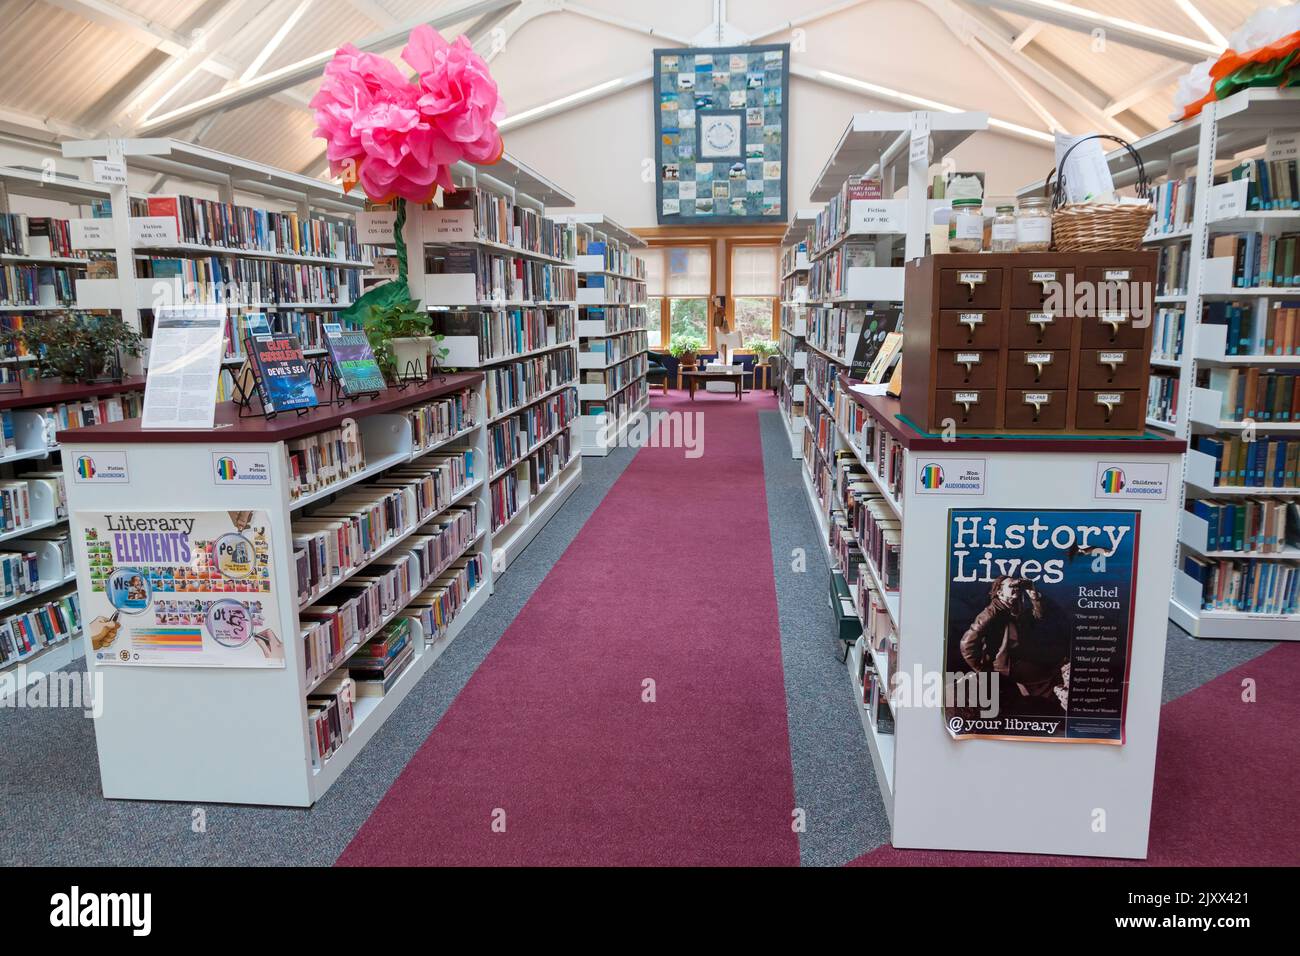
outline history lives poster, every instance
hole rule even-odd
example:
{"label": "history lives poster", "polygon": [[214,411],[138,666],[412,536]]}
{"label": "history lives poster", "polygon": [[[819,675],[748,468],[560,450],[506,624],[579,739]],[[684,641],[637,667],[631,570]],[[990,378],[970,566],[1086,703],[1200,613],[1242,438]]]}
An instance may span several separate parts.
{"label": "history lives poster", "polygon": [[90,586],[83,609],[95,661],[100,664],[225,667],[285,667],[282,635],[276,634],[278,611],[272,578],[268,512],[262,511],[129,512],[79,512],[84,558],[89,571]]}
{"label": "history lives poster", "polygon": [[953,738],[991,738],[1122,745],[1131,644],[1140,513],[1126,510],[950,510],[945,665],[957,678],[945,703],[945,721]]}

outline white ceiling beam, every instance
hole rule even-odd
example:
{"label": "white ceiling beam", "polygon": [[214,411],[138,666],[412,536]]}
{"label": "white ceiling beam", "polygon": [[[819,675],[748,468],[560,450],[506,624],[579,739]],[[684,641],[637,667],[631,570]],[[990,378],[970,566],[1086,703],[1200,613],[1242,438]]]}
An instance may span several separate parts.
{"label": "white ceiling beam", "polygon": [[1159,92],[1168,88],[1189,70],[1185,63],[1176,63],[1152,76],[1149,80],[1108,102],[1103,109],[1106,115],[1113,116],[1126,110]]}
{"label": "white ceiling beam", "polygon": [[[170,134],[215,111],[231,109],[291,88],[319,75],[336,51],[332,48],[246,81],[238,81],[226,89],[150,119],[139,126],[141,135],[162,136]],[[436,15],[384,30],[355,44],[361,51],[382,52],[403,44],[414,27],[427,22],[436,28],[454,25],[512,5],[518,0],[464,0],[444,8]]]}
{"label": "white ceiling beam", "polygon": [[1054,24],[1076,31],[1091,34],[1098,30],[1103,30],[1107,41],[1120,43],[1188,62],[1198,62],[1208,57],[1218,56],[1224,47],[1208,42],[1199,40],[1056,0],[973,0],[976,4],[1003,10]]}
{"label": "white ceiling beam", "polygon": [[239,78],[239,82],[245,82],[254,78],[283,42],[290,32],[311,6],[314,0],[299,0],[296,6],[284,19],[277,30],[257,54]]}
{"label": "white ceiling beam", "polygon": [[66,138],[83,138],[94,135],[90,129],[71,123],[64,122],[52,117],[36,115],[12,108],[0,106],[0,131],[7,132],[26,139],[50,143],[58,142]]}
{"label": "white ceiling beam", "polygon": [[690,38],[664,30],[649,24],[580,5],[562,0],[556,5],[564,12],[638,33],[661,38],[678,45],[687,46],[691,44]]}
{"label": "white ceiling beam", "polygon": [[499,129],[504,133],[609,96],[633,86],[650,81],[653,76],[653,69],[648,67],[637,72],[614,78],[569,94],[564,95],[548,102],[507,116],[499,125]]}
{"label": "white ceiling beam", "polygon": [[1191,0],[1174,0],[1182,12],[1197,25],[1209,42],[1224,50],[1228,45],[1227,38],[1210,22]]}
{"label": "white ceiling beam", "polygon": [[986,46],[977,39],[973,38],[968,45],[1016,94],[1038,117],[1050,131],[1067,131],[1065,126],[1043,105],[997,56],[990,52]]}
{"label": "white ceiling beam", "polygon": [[189,52],[192,45],[188,39],[161,25],[131,12],[107,0],[44,0],[50,5],[67,11],[87,20],[109,28],[151,48],[159,49],[171,56],[182,56]]}
{"label": "white ceiling beam", "polygon": [[1042,21],[1034,20],[1029,23],[1024,30],[1017,34],[1010,47],[1017,52],[1021,51],[1038,36],[1045,25]]}
{"label": "white ceiling beam", "polygon": [[1083,77],[1066,67],[1049,68],[1023,51],[1014,51],[1010,38],[1017,32],[985,10],[979,13],[988,16],[988,21],[963,9],[951,0],[917,0],[939,18],[964,45],[975,38],[1041,88],[1072,108],[1101,131],[1109,132],[1131,140],[1140,138],[1140,134],[1116,118],[1105,115],[1102,108],[1108,97],[1096,89]]}
{"label": "white ceiling beam", "polygon": [[782,22],[760,31],[753,35],[750,42],[759,42],[783,33],[806,26],[812,23],[835,15],[861,5],[868,0],[841,0],[811,12]]}

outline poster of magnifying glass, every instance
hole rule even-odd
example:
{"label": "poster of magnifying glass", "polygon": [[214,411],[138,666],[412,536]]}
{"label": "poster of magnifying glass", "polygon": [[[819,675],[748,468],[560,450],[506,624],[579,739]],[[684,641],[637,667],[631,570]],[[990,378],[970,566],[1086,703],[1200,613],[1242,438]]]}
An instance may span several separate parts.
{"label": "poster of magnifying glass", "polygon": [[283,640],[277,632],[279,612],[273,585],[268,513],[263,511],[130,512],[80,512],[82,539],[78,542],[91,578],[83,610],[96,663],[122,666],[285,667]]}

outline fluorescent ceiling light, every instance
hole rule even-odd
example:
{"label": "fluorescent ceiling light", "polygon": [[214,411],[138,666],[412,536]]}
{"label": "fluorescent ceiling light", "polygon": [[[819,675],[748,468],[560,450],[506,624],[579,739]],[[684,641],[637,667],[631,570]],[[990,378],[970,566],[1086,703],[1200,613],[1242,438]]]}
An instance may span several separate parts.
{"label": "fluorescent ceiling light", "polygon": [[1226,50],[1228,44],[1227,39],[1199,10],[1191,0],[1174,0],[1178,6],[1202,31],[1211,42]]}
{"label": "fluorescent ceiling light", "polygon": [[1224,47],[1191,39],[1185,36],[1056,0],[1016,0],[1015,6],[1021,8],[1036,8],[1042,11],[1055,13],[1094,24],[1102,28],[1110,27],[1141,35],[1208,56],[1217,56]]}

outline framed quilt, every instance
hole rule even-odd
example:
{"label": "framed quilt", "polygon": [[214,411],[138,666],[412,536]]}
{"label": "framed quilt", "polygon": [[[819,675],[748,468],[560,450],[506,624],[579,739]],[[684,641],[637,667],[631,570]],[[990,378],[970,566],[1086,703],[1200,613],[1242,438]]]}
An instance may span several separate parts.
{"label": "framed quilt", "polygon": [[710,49],[655,49],[654,64],[657,218],[660,225],[726,225],[787,222],[787,196],[789,44],[776,44]]}

